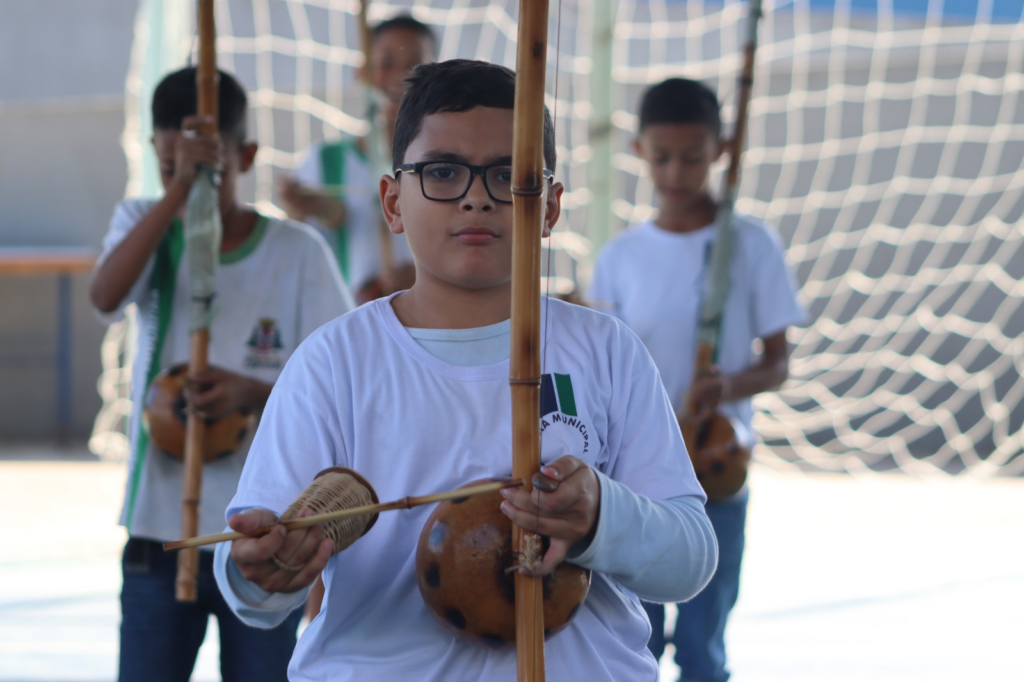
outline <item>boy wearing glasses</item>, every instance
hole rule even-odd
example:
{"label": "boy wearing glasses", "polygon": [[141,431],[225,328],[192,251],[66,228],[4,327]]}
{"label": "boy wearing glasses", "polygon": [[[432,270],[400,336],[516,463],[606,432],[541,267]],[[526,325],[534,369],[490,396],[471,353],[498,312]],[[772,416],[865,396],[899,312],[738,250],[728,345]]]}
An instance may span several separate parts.
{"label": "boy wearing glasses", "polygon": [[[511,413],[509,375],[512,204],[511,199],[514,75],[509,69],[481,62],[459,60],[417,67],[400,108],[393,147],[395,176],[381,178],[381,200],[390,229],[407,235],[418,269],[412,289],[375,301],[319,329],[292,359],[271,396],[228,516],[231,527],[244,532],[275,521],[321,469],[345,465],[365,475],[383,500],[452,488],[474,479],[510,474]],[[548,325],[542,341],[545,358],[541,412],[543,472],[558,482],[554,492],[507,491],[501,510],[517,524],[551,539],[537,574],[546,575],[564,559],[594,571],[590,593],[568,628],[548,641],[546,659],[549,679],[657,680],[657,664],[645,645],[651,630],[637,598],[664,601],[688,599],[701,589],[715,568],[717,548],[703,506],[705,497],[695,478],[670,405],[652,361],[638,339],[615,318],[554,300],[545,300]],[[327,588],[322,612],[299,642],[288,672],[292,681],[331,679],[513,680],[516,666],[514,649],[480,649],[456,639],[431,615],[418,593],[415,565],[416,544],[430,507],[380,515],[370,533],[337,556],[317,528],[271,534],[219,546],[216,561],[220,588],[243,621],[270,628],[300,604],[309,585],[322,569]],[[558,221],[562,185],[547,171],[545,233]],[[548,169],[555,169],[553,124],[546,116],[543,152]]]}

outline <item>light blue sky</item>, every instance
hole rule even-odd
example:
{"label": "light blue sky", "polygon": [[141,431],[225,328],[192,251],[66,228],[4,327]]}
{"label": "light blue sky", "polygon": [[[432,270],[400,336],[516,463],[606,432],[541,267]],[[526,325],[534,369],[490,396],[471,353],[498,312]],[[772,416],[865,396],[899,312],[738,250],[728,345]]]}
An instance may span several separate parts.
{"label": "light blue sky", "polygon": [[[1002,22],[1017,22],[1024,21],[1024,0],[809,0],[811,6],[824,9],[831,8],[848,1],[852,8],[868,12],[877,12],[880,7],[885,10],[891,7],[895,12],[911,14],[926,14],[932,6],[942,16],[961,20],[979,17],[979,11],[983,11],[981,18],[985,20],[991,19]],[[772,5],[776,9],[784,8],[787,4],[794,4],[795,0],[782,0]],[[747,0],[723,0],[727,2],[745,1]]]}
{"label": "light blue sky", "polygon": [[[917,13],[926,13],[934,5],[943,15],[969,18],[978,16],[979,10],[983,10],[987,16],[990,6],[993,19],[1004,21],[1020,21],[1024,10],[1024,0],[851,0],[851,6],[872,12],[891,6],[896,12]],[[811,4],[817,6],[833,6],[837,4],[836,0],[811,0]]]}

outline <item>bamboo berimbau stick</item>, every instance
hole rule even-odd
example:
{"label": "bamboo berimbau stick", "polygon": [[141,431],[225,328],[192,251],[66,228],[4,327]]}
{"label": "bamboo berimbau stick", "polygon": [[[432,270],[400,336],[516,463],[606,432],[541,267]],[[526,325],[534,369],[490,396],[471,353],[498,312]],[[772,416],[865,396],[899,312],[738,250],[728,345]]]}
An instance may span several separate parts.
{"label": "bamboo berimbau stick", "polygon": [[[513,476],[529,481],[540,468],[540,435],[539,430],[541,367],[540,309],[541,241],[545,209],[543,167],[543,130],[548,18],[548,0],[520,0],[513,150],[513,257],[510,376],[512,407]],[[518,682],[542,682],[545,678],[542,579],[516,572],[514,577],[516,614],[517,670]],[[513,551],[526,551],[531,534],[513,525]]]}
{"label": "bamboo berimbau stick", "polygon": [[364,83],[371,84],[371,67],[370,62],[371,48],[373,37],[373,32],[369,25],[368,15],[369,3],[370,0],[360,0],[358,17],[359,23],[360,42],[364,58],[364,63],[361,72],[361,76]]}
{"label": "bamboo berimbau stick", "polygon": [[[702,309],[694,377],[698,378],[707,373],[713,364],[719,340],[719,320],[728,291],[729,264],[732,250],[732,222],[733,208],[738,191],[749,116],[749,109],[754,81],[754,72],[758,39],[758,25],[762,15],[763,0],[750,0],[750,5],[743,64],[738,84],[737,116],[733,134],[729,144],[729,165],[725,174],[716,219],[716,243],[712,266],[713,281],[708,294],[708,300],[718,301],[713,305],[704,304],[708,309]],[[685,416],[696,414],[698,407],[691,394],[684,402]]]}
{"label": "bamboo berimbau stick", "polygon": [[730,146],[730,162],[724,184],[734,195],[738,188],[740,176],[742,156],[745,144],[749,115],[749,109],[754,81],[754,72],[758,39],[757,29],[762,13],[762,0],[751,0],[748,22],[748,35],[744,50],[744,61],[739,81],[739,93],[736,122]]}
{"label": "bamboo berimbau stick", "polygon": [[[211,117],[212,123],[201,128],[200,133],[206,135],[217,134],[218,102],[218,78],[215,47],[214,0],[197,0],[197,15],[199,55],[197,69],[197,114]],[[184,478],[182,498],[182,536],[193,537],[198,533],[198,523],[203,459],[202,446],[205,434],[205,422],[190,410],[186,424],[186,438],[184,458]],[[197,581],[199,558],[198,549],[190,549],[179,554],[175,591],[176,600],[184,602],[193,602],[197,600],[198,592]],[[189,374],[204,372],[208,369],[209,329],[201,329],[191,333]]]}
{"label": "bamboo berimbau stick", "polygon": [[409,508],[452,499],[466,498],[511,487],[518,487],[526,484],[523,479],[512,478],[505,480],[475,485],[431,495],[403,498],[397,501],[362,506],[300,518],[281,524],[274,524],[258,528],[251,533],[228,532],[184,539],[179,541],[164,543],[163,550],[168,551],[199,547],[247,537],[262,537],[278,525],[290,530],[298,529],[355,516]]}

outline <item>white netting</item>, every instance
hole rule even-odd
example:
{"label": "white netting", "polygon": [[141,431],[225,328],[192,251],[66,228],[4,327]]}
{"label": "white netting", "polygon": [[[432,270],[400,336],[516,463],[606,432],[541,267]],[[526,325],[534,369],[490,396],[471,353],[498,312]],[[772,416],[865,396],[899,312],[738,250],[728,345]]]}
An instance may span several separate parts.
{"label": "white netting", "polygon": [[101,346],[101,359],[102,371],[97,383],[97,388],[102,400],[102,407],[95,421],[93,431],[88,443],[90,451],[105,460],[119,462],[128,461],[130,445],[127,435],[132,411],[131,396],[131,379],[137,344],[138,325],[135,306],[130,306],[124,319],[112,325],[105,336]]}
{"label": "white netting", "polygon": [[[759,456],[770,465],[846,470],[894,468],[1016,474],[1024,470],[1020,432],[1024,419],[1020,334],[1024,327],[1020,279],[1024,274],[1024,241],[1016,224],[1024,210],[1024,99],[1020,69],[1024,53],[1020,0],[766,0],[739,210],[762,216],[780,228],[812,319],[796,333],[790,381],[781,392],[761,396],[755,425],[767,444]],[[317,140],[366,132],[356,74],[363,58],[358,41],[357,0],[226,0],[217,3],[220,64],[238,75],[251,94],[254,130],[262,150],[246,193],[265,210],[272,211],[276,178],[297,166],[309,146]],[[622,0],[615,13],[611,79],[605,81],[613,96],[613,227],[651,216],[652,193],[640,163],[628,152],[640,91],[647,84],[675,74],[705,80],[720,93],[727,129],[732,121],[747,4],[676,0]],[[555,51],[559,1],[552,0],[548,91],[558,130],[559,176],[567,185],[563,239],[583,261],[558,273],[587,279],[587,237],[604,237],[588,207],[601,204],[587,187],[601,126],[592,121],[604,75],[592,73],[602,0],[562,0],[559,49]],[[441,58],[474,57],[514,66],[516,1],[508,0],[372,1],[371,23],[405,10],[438,29]],[[126,139],[128,155],[138,159],[138,144]],[[130,75],[130,92],[145,92]]]}
{"label": "white netting", "polygon": [[[272,210],[275,186],[281,175],[299,166],[312,143],[345,135],[363,135],[369,128],[363,117],[366,107],[356,80],[364,58],[359,41],[358,4],[357,0],[313,0],[302,2],[263,0],[231,0],[217,4],[219,62],[222,67],[236,74],[250,90],[256,137],[262,147],[255,173],[255,198],[261,208]],[[434,27],[440,39],[440,59],[459,57],[483,59],[514,67],[517,2],[510,0],[491,2],[442,0],[393,2],[372,0],[368,14],[371,25],[400,13],[407,13]],[[553,16],[551,23],[548,88],[548,106],[555,109],[556,63],[557,67],[560,175],[569,187],[564,201],[569,212],[586,200],[571,189],[585,186],[585,157],[575,149],[587,150],[587,122],[584,111],[572,104],[586,101],[586,73],[573,58],[556,60],[555,52],[557,19]],[[577,1],[563,3],[561,47],[563,55],[572,55],[582,50],[576,41],[586,34],[576,28],[581,18]]]}
{"label": "white netting", "polygon": [[[1019,5],[1012,24],[1005,4],[992,22],[993,3],[981,2],[976,13],[943,15],[944,2],[930,2],[928,15],[894,12],[891,4],[877,13],[860,11],[840,0],[832,11],[815,11],[802,2],[768,5],[762,30],[740,209],[764,217],[780,229],[810,313],[809,327],[797,330],[791,380],[781,392],[761,395],[755,427],[769,447],[764,462],[837,470],[885,469],[1014,474],[1024,469],[1019,432],[1024,421],[1022,359],[1024,241],[1016,224],[1024,211],[1024,101],[1019,67],[1024,57]],[[615,73],[630,91],[668,75],[684,74],[712,83],[721,94],[734,93],[745,8],[737,2],[717,7],[694,3],[637,3],[623,6],[619,20],[620,50],[631,57]],[[635,202],[619,201],[617,214],[632,220],[649,215],[650,187],[640,181]],[[617,165],[633,183],[641,172],[633,156],[619,155]],[[635,119],[622,111],[616,120],[627,130]],[[732,97],[725,96],[725,120],[732,120]]]}

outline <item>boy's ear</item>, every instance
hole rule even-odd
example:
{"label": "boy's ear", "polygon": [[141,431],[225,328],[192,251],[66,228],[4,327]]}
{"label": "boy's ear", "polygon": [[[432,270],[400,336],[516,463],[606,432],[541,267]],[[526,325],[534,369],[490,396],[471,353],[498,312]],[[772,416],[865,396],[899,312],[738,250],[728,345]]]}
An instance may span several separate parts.
{"label": "boy's ear", "polygon": [[637,136],[632,139],[631,144],[631,148],[634,154],[638,157],[643,158],[643,151],[640,138],[641,137]]}
{"label": "boy's ear", "polygon": [[254,142],[247,142],[242,145],[240,152],[241,159],[240,170],[241,173],[248,172],[253,166],[258,149],[258,144]]}
{"label": "boy's ear", "polygon": [[561,197],[564,190],[562,183],[556,182],[550,186],[546,195],[546,199],[544,223],[541,236],[545,238],[549,237],[560,216],[561,209],[560,202]]}
{"label": "boy's ear", "polygon": [[714,161],[717,162],[727,151],[731,144],[732,140],[727,138],[722,138],[719,143],[717,150],[715,154]]}
{"label": "boy's ear", "polygon": [[399,203],[400,189],[400,180],[389,175],[382,175],[379,186],[380,199],[384,217],[392,233],[400,234],[404,232],[404,225],[402,221],[401,210]]}

